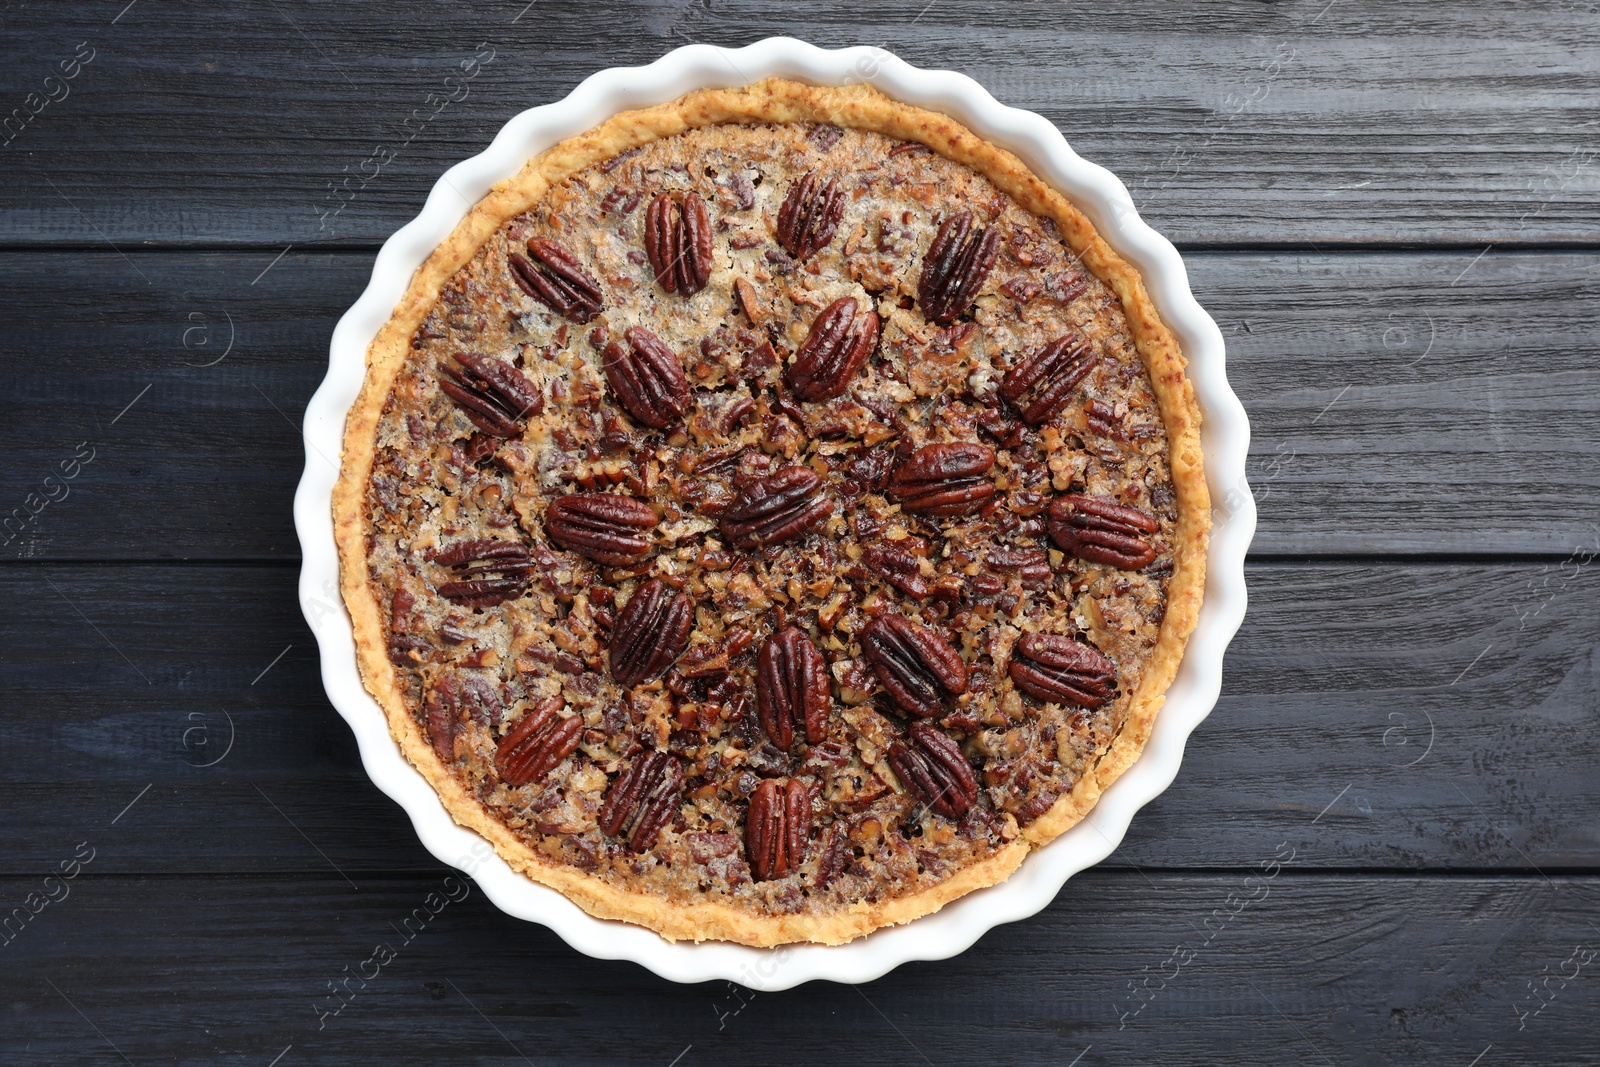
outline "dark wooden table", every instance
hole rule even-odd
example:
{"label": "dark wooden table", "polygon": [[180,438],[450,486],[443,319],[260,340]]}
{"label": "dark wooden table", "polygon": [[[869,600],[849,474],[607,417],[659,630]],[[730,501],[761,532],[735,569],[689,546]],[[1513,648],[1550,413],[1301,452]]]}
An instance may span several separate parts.
{"label": "dark wooden table", "polygon": [[[840,1063],[1600,1064],[1600,472],[1600,14],[1593,2],[1397,6],[1390,0],[1199,3],[698,3],[177,3],[103,0],[0,7],[0,273],[5,416],[0,418],[4,716],[0,742],[0,1063],[20,1064]],[[1229,655],[1223,695],[1170,790],[1138,816],[1122,848],[1033,919],[997,929],[956,960],[907,966],[862,989],[819,983],[779,995],[663,982],[633,964],[592,961],[471,893],[447,907],[339,1011],[331,993],[449,873],[422,850],[403,814],[371,785],[320,686],[315,648],[298,612],[290,499],[304,459],[296,422],[324,371],[330,328],[364,286],[377,244],[414,214],[440,171],[480,149],[516,111],[558,98],[597,67],[645,62],[684,42],[739,44],[785,32],[826,45],[883,44],[916,64],[965,70],[1005,102],[1039,111],[1128,183],[1144,215],[1184,250],[1196,292],[1229,339],[1230,374],[1255,426],[1250,475],[1261,506],[1248,618]],[[432,113],[447,73],[481,48],[493,50],[463,99]],[[1247,872],[1291,854],[1263,896],[1243,887]]]}

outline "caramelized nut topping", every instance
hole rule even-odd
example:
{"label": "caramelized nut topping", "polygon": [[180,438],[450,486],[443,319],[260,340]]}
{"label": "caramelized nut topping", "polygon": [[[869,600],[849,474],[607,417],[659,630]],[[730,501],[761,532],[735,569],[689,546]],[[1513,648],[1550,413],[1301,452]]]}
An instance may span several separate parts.
{"label": "caramelized nut topping", "polygon": [[480,674],[468,671],[450,671],[439,675],[428,689],[425,700],[425,728],[435,753],[446,763],[453,763],[457,760],[456,741],[472,722],[492,730],[498,727],[505,709],[501,696],[494,684]]}
{"label": "caramelized nut topping", "polygon": [[611,638],[609,654],[611,674],[619,684],[632,687],[659,680],[686,649],[693,624],[693,604],[685,594],[672,590],[659,579],[651,579],[641,584],[616,618]]}
{"label": "caramelized nut topping", "polygon": [[862,647],[879,680],[896,706],[905,713],[921,718],[935,717],[943,713],[945,698],[966,693],[969,675],[960,656],[943,637],[931,628],[900,615],[886,614],[874,620],[862,632]]}
{"label": "caramelized nut topping", "polygon": [[789,466],[763,477],[751,478],[733,502],[720,516],[721,531],[734,543],[743,547],[756,547],[788,541],[802,536],[832,516],[834,508],[832,501],[820,495],[821,479],[813,470],[802,466]]}
{"label": "caramelized nut topping", "polygon": [[501,741],[496,752],[495,765],[500,778],[510,786],[522,786],[541,779],[576,750],[583,731],[582,716],[561,717],[558,713],[564,704],[563,698],[558,696],[544,701],[523,715]]}
{"label": "caramelized nut topping", "polygon": [[510,364],[474,353],[459,353],[454,357],[460,367],[441,366],[440,390],[457,403],[470,421],[486,434],[500,438],[519,437],[522,420],[543,410],[543,397],[533,384]]}
{"label": "caramelized nut topping", "polygon": [[646,251],[658,285],[667,292],[690,296],[706,287],[714,265],[711,226],[704,202],[696,193],[687,193],[679,203],[663,191],[652,200],[646,212],[645,235]]}
{"label": "caramelized nut topping", "polygon": [[625,566],[639,561],[651,552],[651,543],[646,533],[657,525],[657,516],[650,506],[639,500],[605,492],[587,492],[563,495],[552,501],[546,515],[546,530],[552,540],[564,547],[603,564]]}
{"label": "caramelized nut topping", "polygon": [[918,301],[928,321],[943,324],[949,323],[969,308],[993,268],[999,249],[999,232],[992,228],[972,229],[972,212],[963,211],[944,220],[926,254],[918,285]]}
{"label": "caramelized nut topping", "polygon": [[639,422],[656,429],[666,428],[689,411],[691,401],[689,384],[678,357],[648,328],[636,326],[625,330],[626,346],[613,340],[604,348],[604,369],[607,380],[623,407]]}
{"label": "caramelized nut topping", "polygon": [[1059,498],[1050,505],[1047,513],[1051,537],[1062,550],[1086,561],[1127,570],[1139,570],[1153,561],[1156,550],[1141,536],[1156,532],[1160,527],[1153,516],[1139,509],[1117,503],[1107,498],[1082,494],[1069,494]]}
{"label": "caramelized nut topping", "polygon": [[528,590],[531,562],[528,549],[521,543],[490,539],[476,539],[456,543],[435,556],[435,563],[454,570],[458,579],[438,585],[438,594],[451,602],[474,608],[487,608],[522,596]]}
{"label": "caramelized nut topping", "polygon": [[612,783],[599,816],[599,827],[609,836],[625,838],[630,850],[636,853],[648,852],[681,803],[684,778],[682,765],[678,759],[666,752],[650,751],[636,758],[627,771]]}
{"label": "caramelized nut topping", "polygon": [[795,778],[783,783],[770,779],[760,783],[751,795],[746,822],[746,850],[753,876],[759,881],[783,878],[805,861],[811,821],[811,797],[806,784]]}
{"label": "caramelized nut topping", "polygon": [[844,209],[843,195],[835,177],[819,189],[814,172],[807,172],[789,191],[781,206],[776,231],[778,242],[788,254],[798,260],[809,258],[828,245],[835,233]]}
{"label": "caramelized nut topping", "polygon": [[978,786],[975,773],[958,745],[946,734],[930,723],[917,721],[909,727],[910,743],[894,742],[889,749],[888,758],[890,765],[907,789],[931,810],[952,819],[960,819],[977,800]]}
{"label": "caramelized nut topping", "polygon": [[820,401],[834,398],[843,394],[876,346],[879,334],[879,319],[876,313],[869,310],[858,316],[855,298],[846,297],[835,301],[819,314],[785,374],[786,381],[797,397],[807,401]]}
{"label": "caramelized nut topping", "polygon": [[1023,360],[1006,374],[1000,388],[1001,395],[1017,407],[1024,421],[1031,425],[1040,425],[1057,415],[1071,398],[1072,391],[1095,367],[1098,359],[1077,336],[1069,334],[1056,339]]}
{"label": "caramelized nut topping", "polygon": [[924,446],[898,467],[890,480],[888,491],[908,511],[943,517],[969,515],[980,511],[995,495],[995,486],[987,476],[995,461],[995,452],[991,447],[975,442],[953,442]]}
{"label": "caramelized nut topping", "polygon": [[603,307],[603,295],[599,284],[570,252],[547,238],[534,238],[527,243],[528,258],[513,252],[508,255],[510,273],[518,286],[531,297],[576,323],[588,323]]}
{"label": "caramelized nut topping", "polygon": [[825,661],[811,638],[801,630],[792,626],[769,638],[759,656],[757,683],[758,708],[761,723],[771,741],[780,749],[788,749],[793,743],[797,729],[801,730],[807,743],[817,744],[824,740],[826,722],[832,703]]}
{"label": "caramelized nut topping", "polygon": [[1092,646],[1062,635],[1031,633],[1021,637],[1008,670],[1009,676],[1018,688],[1041,701],[1072,704],[1084,708],[1099,707],[1115,695],[1116,684],[1115,665],[1102,653]]}

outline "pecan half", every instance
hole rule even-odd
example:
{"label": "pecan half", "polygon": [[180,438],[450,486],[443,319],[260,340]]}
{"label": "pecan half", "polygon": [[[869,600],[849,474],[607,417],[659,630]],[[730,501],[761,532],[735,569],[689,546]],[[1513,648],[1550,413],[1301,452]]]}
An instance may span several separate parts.
{"label": "pecan half", "polygon": [[440,389],[462,409],[464,415],[479,429],[491,436],[510,439],[520,436],[522,423],[527,417],[543,411],[543,394],[511,364],[480,354],[459,352],[455,357],[458,367],[442,364],[440,368]]}
{"label": "pecan half", "polygon": [[633,498],[602,492],[566,494],[551,501],[545,517],[546,530],[551,539],[561,546],[602,564],[625,567],[647,556],[653,547],[646,533],[657,525],[657,515],[649,505]]}
{"label": "pecan half", "polygon": [[960,819],[977,800],[978,784],[974,770],[954,740],[930,723],[916,722],[909,727],[910,743],[896,741],[890,746],[887,758],[891,767],[909,791],[931,810],[952,819]]}
{"label": "pecan half", "polygon": [[687,647],[693,623],[693,603],[687,594],[673,590],[657,577],[642,583],[616,617],[609,646],[609,660],[612,676],[619,684],[630,687],[655,681],[662,677]]}
{"label": "pecan half", "polygon": [[744,278],[736,278],[734,282],[734,291],[739,308],[750,322],[754,325],[760,325],[764,317],[762,311],[758,295],[753,285]]}
{"label": "pecan half", "polygon": [[1028,425],[1038,425],[1054,417],[1069,402],[1073,390],[1095,367],[1099,359],[1079,337],[1067,334],[1047,344],[1037,352],[1028,356],[1006,373],[1000,386],[999,393],[1017,409]]}
{"label": "pecan half", "polygon": [[671,819],[680,804],[684,777],[682,765],[676,757],[664,752],[652,751],[641,754],[613,783],[607,793],[598,820],[600,829],[608,835],[626,839],[630,850],[636,853],[648,851],[654,844],[661,830]]}
{"label": "pecan half", "polygon": [[888,486],[888,494],[901,502],[905,510],[939,516],[960,516],[974,514],[995,496],[995,485],[987,476],[995,461],[995,451],[986,445],[974,442],[950,442],[927,445],[917,451],[896,469]]}
{"label": "pecan half", "polygon": [[884,541],[866,545],[863,549],[862,564],[871,571],[870,577],[885,581],[907,595],[919,601],[926,600],[931,589],[921,570],[921,558],[904,547],[904,541]]}
{"label": "pecan half", "polygon": [[780,208],[776,230],[777,242],[795,259],[804,260],[828,245],[834,236],[844,208],[844,197],[835,178],[819,189],[814,172],[807,172],[788,192]]}
{"label": "pecan half", "polygon": [[754,879],[760,881],[784,878],[804,862],[808,845],[811,819],[811,792],[804,782],[792,778],[781,784],[772,778],[762,781],[751,794],[746,823],[746,853]]}
{"label": "pecan half", "polygon": [[769,475],[753,478],[744,483],[734,500],[719,516],[719,525],[724,536],[740,547],[756,547],[783,542],[800,537],[832,516],[834,509],[832,501],[820,495],[821,480],[816,472],[805,466],[795,465],[781,468]]}
{"label": "pecan half", "polygon": [[527,242],[528,258],[513,252],[508,255],[509,270],[514,281],[527,294],[573,322],[588,323],[603,307],[603,294],[599,284],[583,267],[574,255],[549,239],[536,237]]}
{"label": "pecan half", "polygon": [[898,614],[884,614],[863,628],[861,641],[864,653],[894,704],[909,715],[928,719],[943,713],[945,697],[967,692],[968,676],[965,665],[953,647],[933,629]]}
{"label": "pecan half", "polygon": [[646,327],[634,326],[625,331],[626,345],[612,340],[603,351],[604,373],[622,406],[640,423],[656,429],[666,428],[687,413],[691,405],[690,386],[679,359],[664,342]]}
{"label": "pecan half", "polygon": [[664,192],[654,197],[647,209],[644,238],[646,250],[657,283],[666,291],[689,296],[703,289],[709,279],[713,265],[713,248],[711,228],[707,211],[702,199],[693,192],[685,194],[680,203]]}
{"label": "pecan half", "polygon": [[845,296],[833,302],[816,317],[806,338],[799,348],[793,361],[785,368],[785,379],[793,392],[802,400],[815,402],[835,398],[844,393],[877,344],[880,326],[878,315],[870,309],[858,316],[856,299]]}
{"label": "pecan half", "polygon": [[918,284],[918,301],[926,318],[934,323],[947,324],[969,308],[997,259],[1000,233],[992,228],[972,229],[972,212],[963,210],[942,223],[925,256]]}
{"label": "pecan half", "polygon": [[542,702],[524,714],[499,743],[495,758],[495,768],[502,781],[511,786],[521,786],[542,778],[562,762],[576,749],[584,729],[582,715],[563,717],[557,713],[565,704],[563,697],[556,696]]}
{"label": "pecan half", "polygon": [[456,758],[455,743],[460,727],[454,703],[441,698],[437,690],[429,691],[425,704],[427,733],[436,755],[445,762],[454,762]]}
{"label": "pecan half", "polygon": [[424,661],[433,647],[432,642],[414,632],[421,626],[420,617],[415,614],[415,597],[403,588],[396,588],[391,601],[389,620],[389,631],[390,637],[388,649],[391,662],[398,666],[408,667],[417,665]]}
{"label": "pecan half", "polygon": [[504,702],[497,687],[485,677],[471,672],[452,671],[441,674],[428,689],[424,702],[425,725],[432,747],[441,760],[452,763],[456,758],[455,743],[469,719],[491,730],[497,729],[505,710]]}
{"label": "pecan half", "polygon": [[1156,532],[1160,527],[1154,516],[1137,508],[1119,504],[1106,497],[1083,494],[1069,494],[1058,498],[1050,505],[1047,515],[1050,536],[1062,550],[1086,561],[1127,570],[1139,570],[1153,561],[1156,550],[1141,536]]}
{"label": "pecan half", "polygon": [[1114,697],[1116,685],[1115,666],[1110,659],[1093,646],[1063,635],[1029,633],[1020,639],[1008,668],[1008,674],[1018,689],[1044,702],[1068,703],[1085,708],[1097,708]]}
{"label": "pecan half", "polygon": [[1048,553],[1043,549],[1005,549],[997,548],[988,553],[985,562],[992,569],[1017,574],[1024,589],[1039,589],[1049,584],[1053,576],[1048,560]]}
{"label": "pecan half", "polygon": [[818,863],[814,884],[824,889],[843,874],[854,857],[850,847],[844,820],[835,820],[824,843],[821,856]]}
{"label": "pecan half", "polygon": [[455,543],[434,556],[435,563],[453,570],[458,579],[437,585],[438,594],[454,603],[473,608],[487,608],[522,596],[529,587],[532,564],[528,547],[518,542],[490,539],[474,539]]}
{"label": "pecan half", "polygon": [[792,746],[797,728],[802,730],[807,742],[814,745],[823,742],[827,717],[833,706],[825,659],[813,641],[803,630],[790,626],[768,639],[758,655],[757,696],[760,722],[771,740],[781,750]]}

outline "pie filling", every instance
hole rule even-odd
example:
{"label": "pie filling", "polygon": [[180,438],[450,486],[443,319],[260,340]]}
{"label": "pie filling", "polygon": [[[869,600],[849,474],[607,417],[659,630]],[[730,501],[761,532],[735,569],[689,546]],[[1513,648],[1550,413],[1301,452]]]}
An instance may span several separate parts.
{"label": "pie filling", "polygon": [[366,499],[369,573],[404,702],[445,768],[539,859],[675,905],[714,900],[751,916],[821,915],[921,892],[1002,851],[1091,771],[1117,735],[1158,640],[1176,543],[1177,508],[1163,420],[1118,298],[1075,257],[1052,222],[1030,213],[975,172],[918,144],[819,124],[703,126],[635,148],[568,178],[494,234],[440,292],[383,407]]}

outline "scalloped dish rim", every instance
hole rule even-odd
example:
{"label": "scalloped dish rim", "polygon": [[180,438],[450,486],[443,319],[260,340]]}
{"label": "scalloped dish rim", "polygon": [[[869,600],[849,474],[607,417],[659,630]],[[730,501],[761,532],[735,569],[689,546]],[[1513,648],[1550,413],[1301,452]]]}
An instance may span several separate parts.
{"label": "scalloped dish rim", "polygon": [[[915,68],[877,47],[825,50],[790,38],[769,38],[736,50],[696,44],[674,50],[646,67],[606,69],[585,80],[561,101],[525,110],[506,123],[485,151],[450,168],[433,187],[420,214],[383,244],[367,288],[333,331],[328,374],[308,405],[305,419],[306,467],[295,498],[295,521],[302,549],[300,604],[319,645],[324,689],[357,738],[364,768],[377,786],[406,809],[423,844],[434,857],[471,875],[491,901],[510,915],[547,926],[571,946],[595,958],[631,960],[672,981],[691,982],[724,979],[769,992],[817,979],[849,983],[867,982],[906,962],[955,956],[996,925],[1025,918],[1047,907],[1070,876],[1104,859],[1120,843],[1135,813],[1172,783],[1188,736],[1213,708],[1219,693],[1223,655],[1245,612],[1244,556],[1254,532],[1256,510],[1244,475],[1250,428],[1242,406],[1227,383],[1222,333],[1191,295],[1183,262],[1173,246],[1140,219],[1123,184],[1109,172],[1078,157],[1055,127],[1038,114],[1004,106],[964,74]],[[933,914],[838,945],[794,944],[756,949],[724,942],[669,942],[646,928],[593,917],[558,892],[518,874],[477,834],[457,824],[391,735],[385,715],[358,675],[353,627],[340,599],[332,504],[346,417],[365,378],[367,348],[407,289],[412,274],[494,184],[513,175],[534,155],[625,110],[662,103],[696,89],[748,85],[774,75],[825,86],[866,82],[903,102],[942,112],[1016,156],[1087,215],[1106,242],[1139,271],[1155,307],[1179,342],[1204,417],[1200,441],[1213,505],[1204,599],[1181,665],[1140,757],[1108,788],[1084,820],[1032,855],[1007,880],[952,901]]]}

